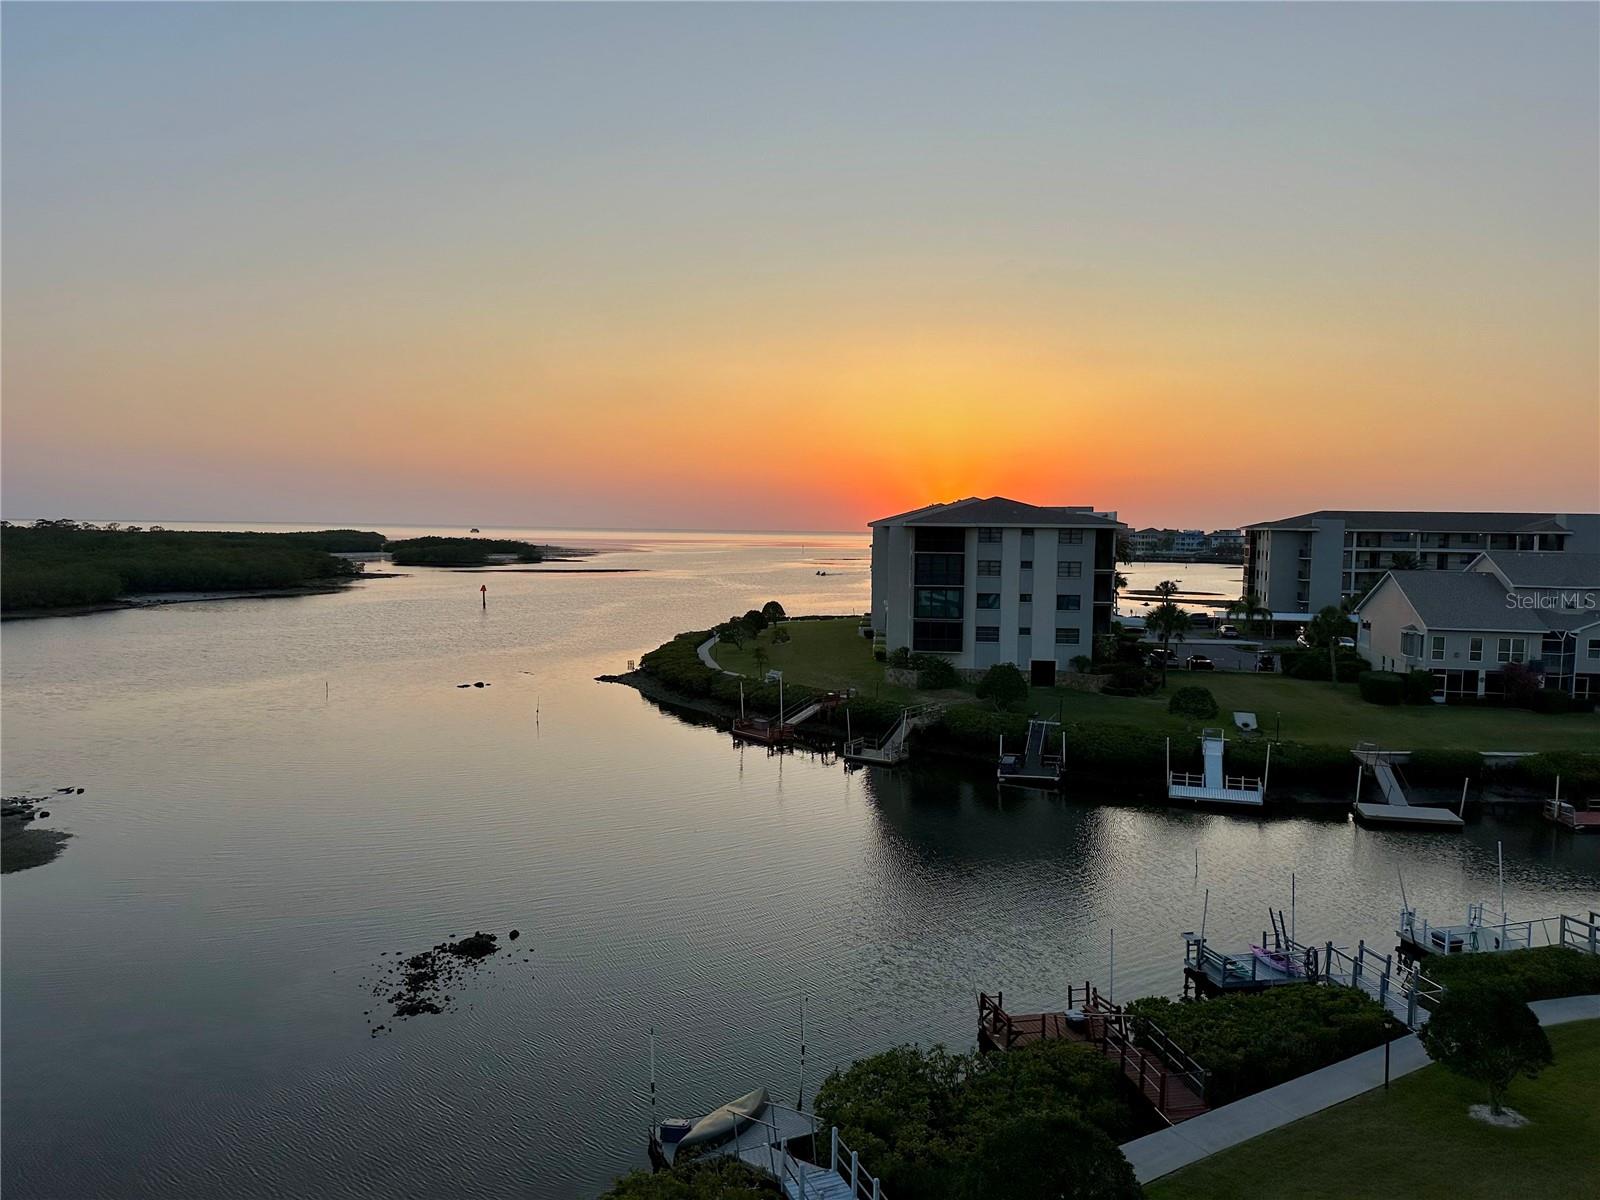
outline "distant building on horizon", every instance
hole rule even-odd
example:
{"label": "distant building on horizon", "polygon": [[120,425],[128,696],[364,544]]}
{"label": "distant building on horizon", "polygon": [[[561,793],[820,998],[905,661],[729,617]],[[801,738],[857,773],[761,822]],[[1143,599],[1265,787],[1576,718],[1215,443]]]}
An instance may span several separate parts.
{"label": "distant building on horizon", "polygon": [[901,648],[947,656],[957,669],[980,671],[1002,661],[1017,664],[1038,686],[1048,686],[1075,657],[1091,655],[1094,635],[1109,632],[1115,604],[1116,539],[1126,528],[1114,513],[1083,506],[1040,507],[1000,497],[974,498],[933,505],[872,521],[872,625],[890,651]]}
{"label": "distant building on horizon", "polygon": [[1419,511],[1321,510],[1298,516],[1245,526],[1245,584],[1279,620],[1306,620],[1321,609],[1366,592],[1391,569],[1463,571],[1485,550],[1533,553],[1600,552],[1600,514],[1431,512]]}

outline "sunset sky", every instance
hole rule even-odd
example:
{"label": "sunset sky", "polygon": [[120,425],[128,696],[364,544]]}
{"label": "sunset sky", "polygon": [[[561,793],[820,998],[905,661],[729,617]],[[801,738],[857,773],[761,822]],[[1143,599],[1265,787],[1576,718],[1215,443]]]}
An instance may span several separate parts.
{"label": "sunset sky", "polygon": [[1218,527],[1324,507],[1600,509],[1600,78],[1596,5],[1236,6],[10,5],[4,6],[4,516],[661,528],[848,529],[886,513],[975,493],[1115,508],[1134,523]]}

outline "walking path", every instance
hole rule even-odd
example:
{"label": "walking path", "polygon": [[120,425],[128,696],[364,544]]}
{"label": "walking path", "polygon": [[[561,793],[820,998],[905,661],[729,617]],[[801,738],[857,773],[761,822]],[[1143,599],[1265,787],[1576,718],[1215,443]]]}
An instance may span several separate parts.
{"label": "walking path", "polygon": [[[1210,1155],[1316,1113],[1383,1085],[1385,1049],[1380,1046],[1338,1063],[1210,1111],[1175,1126],[1131,1141],[1121,1147],[1143,1185]],[[1530,1007],[1544,1026],[1600,1018],[1600,994],[1531,1002]],[[1409,1035],[1390,1043],[1390,1079],[1413,1073],[1430,1062],[1416,1035]]]}
{"label": "walking path", "polygon": [[697,653],[703,664],[712,669],[725,674],[736,675],[737,673],[721,668],[712,654],[712,650],[719,640],[718,635],[714,634],[703,643],[697,647]]}

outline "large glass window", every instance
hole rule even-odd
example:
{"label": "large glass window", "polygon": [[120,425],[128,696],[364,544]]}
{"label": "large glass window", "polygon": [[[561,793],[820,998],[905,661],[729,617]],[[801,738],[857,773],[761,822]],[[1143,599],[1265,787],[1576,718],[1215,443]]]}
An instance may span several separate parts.
{"label": "large glass window", "polygon": [[964,554],[920,553],[915,556],[915,583],[919,585],[961,585],[964,581]]}
{"label": "large glass window", "polygon": [[1055,629],[1055,645],[1076,645],[1080,643],[1080,630],[1073,628],[1062,629]]}
{"label": "large glass window", "polygon": [[962,623],[958,621],[921,620],[913,622],[913,640],[912,649],[916,651],[957,652],[962,649]]}
{"label": "large glass window", "polygon": [[977,567],[977,574],[981,577],[998,577],[1001,573],[1001,560],[987,560],[979,559]]}
{"label": "large glass window", "polygon": [[[962,603],[963,590],[959,588],[917,588],[915,593],[914,616],[918,618],[939,619],[959,619],[963,616]],[[980,595],[980,608],[982,599]]]}
{"label": "large glass window", "polygon": [[1000,594],[995,592],[979,592],[977,596],[977,609],[998,609],[1000,605]]}
{"label": "large glass window", "polygon": [[997,643],[999,639],[999,628],[995,626],[977,626],[975,632],[975,641],[979,643]]}
{"label": "large glass window", "polygon": [[1057,576],[1061,578],[1077,578],[1082,576],[1082,561],[1064,560],[1057,563]]}
{"label": "large glass window", "polygon": [[1515,662],[1520,663],[1524,661],[1526,653],[1526,640],[1522,638],[1499,638],[1497,648],[1497,658],[1500,663]]}
{"label": "large glass window", "polygon": [[963,552],[966,545],[965,530],[960,528],[917,528],[915,535],[915,548],[917,552]]}
{"label": "large glass window", "polygon": [[1080,611],[1082,596],[1078,594],[1062,594],[1056,596],[1056,611]]}

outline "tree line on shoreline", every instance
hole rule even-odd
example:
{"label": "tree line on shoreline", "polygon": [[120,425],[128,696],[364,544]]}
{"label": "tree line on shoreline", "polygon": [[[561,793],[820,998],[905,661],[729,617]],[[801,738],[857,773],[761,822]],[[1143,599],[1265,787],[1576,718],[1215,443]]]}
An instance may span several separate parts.
{"label": "tree line on shoreline", "polygon": [[510,539],[424,537],[391,541],[379,532],[348,529],[296,532],[181,531],[110,522],[100,525],[64,520],[41,520],[25,525],[0,521],[3,568],[0,572],[0,608],[7,612],[42,611],[110,604],[130,594],[199,591],[281,590],[348,581],[360,575],[360,566],[342,555],[387,551],[401,565],[481,566],[500,556],[533,563],[542,560],[543,551],[530,543]]}

